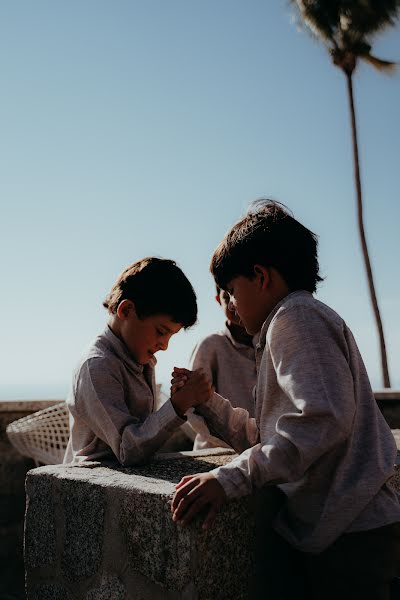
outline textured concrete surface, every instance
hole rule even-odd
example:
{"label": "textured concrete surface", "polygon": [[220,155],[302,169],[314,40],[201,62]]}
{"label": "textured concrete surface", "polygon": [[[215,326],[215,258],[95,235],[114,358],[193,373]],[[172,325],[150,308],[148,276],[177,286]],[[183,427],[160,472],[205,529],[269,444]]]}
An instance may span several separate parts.
{"label": "textured concrete surface", "polygon": [[[126,468],[113,464],[88,463],[81,466],[51,466],[35,469],[28,474],[25,546],[28,600],[56,599],[65,600],[130,600],[241,600],[249,597],[250,581],[254,576],[256,534],[262,522],[264,540],[273,516],[279,506],[280,498],[273,487],[258,495],[230,503],[219,513],[211,530],[203,532],[200,517],[189,528],[182,528],[171,522],[170,503],[175,485],[183,475],[207,471],[217,465],[226,464],[234,455],[223,450],[211,450],[157,456],[150,464],[142,467]],[[393,481],[400,490],[400,470]],[[256,506],[262,506],[263,516],[259,519]],[[400,446],[400,431],[393,432]]]}
{"label": "textured concrete surface", "polygon": [[62,557],[62,568],[65,575],[70,579],[88,577],[95,574],[99,569],[102,556],[105,506],[105,488],[100,486],[87,486],[85,482],[76,482],[72,488],[68,481],[62,480],[60,484],[60,494],[63,500],[64,516],[64,547]]}
{"label": "textured concrete surface", "polygon": [[[185,475],[209,470],[232,459],[233,454],[218,449],[206,452],[186,453],[160,456],[147,466],[131,468],[93,463],[79,467],[51,466],[35,469],[28,474],[25,548],[28,598],[46,598],[51,592],[55,598],[72,598],[76,600],[93,600],[97,598],[126,598],[186,600],[233,600],[247,597],[248,576],[251,572],[255,521],[250,498],[230,503],[219,514],[212,529],[207,532],[202,530],[200,517],[190,528],[180,528],[171,520],[170,503],[175,484]],[[271,489],[271,508],[275,511],[274,494]]]}
{"label": "textured concrete surface", "polygon": [[[30,511],[35,513],[36,518],[32,523],[30,528],[25,532],[25,543],[31,550],[25,557],[25,561],[27,568],[33,568],[40,565],[50,564],[55,561],[56,551],[56,526],[54,518],[54,499],[52,493],[52,481],[50,476],[44,476],[41,481],[41,485],[35,489],[35,493],[30,495]],[[27,492],[28,496],[30,492],[30,487],[28,482]]]}

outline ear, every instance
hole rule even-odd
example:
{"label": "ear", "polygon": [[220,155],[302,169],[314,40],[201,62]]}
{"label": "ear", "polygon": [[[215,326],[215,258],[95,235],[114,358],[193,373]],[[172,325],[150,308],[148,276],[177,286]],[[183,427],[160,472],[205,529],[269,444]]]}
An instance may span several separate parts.
{"label": "ear", "polygon": [[220,295],[218,293],[215,297],[215,300],[221,305]]}
{"label": "ear", "polygon": [[128,319],[130,315],[135,314],[136,314],[136,310],[135,305],[133,301],[128,299],[123,299],[119,304],[117,308],[117,313],[116,313],[119,319],[123,321]]}
{"label": "ear", "polygon": [[264,265],[257,264],[255,265],[254,266],[254,272],[255,276],[259,281],[262,290],[266,288],[270,285],[271,279],[270,269],[269,268],[264,266]]}

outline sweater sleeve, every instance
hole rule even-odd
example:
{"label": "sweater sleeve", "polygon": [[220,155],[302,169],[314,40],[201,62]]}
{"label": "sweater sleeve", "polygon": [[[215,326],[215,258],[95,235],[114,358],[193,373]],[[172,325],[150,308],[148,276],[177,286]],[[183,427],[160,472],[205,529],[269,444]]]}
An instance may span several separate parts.
{"label": "sweater sleeve", "polygon": [[164,403],[158,411],[150,413],[143,421],[137,417],[131,415],[125,401],[123,387],[116,374],[97,367],[96,362],[94,358],[82,366],[77,384],[76,395],[76,410],[79,417],[83,419],[96,436],[108,445],[121,464],[127,466],[141,463],[147,460],[166,440],[171,433],[185,421],[176,414],[170,400]]}
{"label": "sweater sleeve", "polygon": [[[263,444],[259,443],[246,451],[228,465],[215,469],[213,473],[223,487],[228,497],[238,497],[251,493],[253,487],[261,487],[265,484],[295,482],[302,478],[306,471],[323,455],[346,440],[351,430],[355,409],[352,373],[348,364],[347,347],[342,327],[325,321],[322,315],[306,307],[294,307],[276,314],[268,330],[267,340],[278,384],[293,408],[284,411],[277,420],[274,435]],[[268,398],[264,397],[263,402],[268,402]]]}
{"label": "sweater sleeve", "polygon": [[[190,359],[189,369],[193,370],[202,369],[210,382],[215,388],[216,385],[216,378],[217,358],[214,344],[210,343],[210,338],[206,338],[195,346]],[[203,417],[196,413],[194,409],[190,409],[187,414],[187,423],[183,426],[185,430],[189,427],[198,437],[196,438],[207,442],[211,445],[217,446],[221,446],[221,440],[211,434],[206,422]]]}
{"label": "sweater sleeve", "polygon": [[201,368],[205,373],[211,384],[215,386],[215,372],[217,359],[216,358],[215,348],[209,343],[207,338],[206,338],[195,346],[190,359],[189,369],[194,370]]}
{"label": "sweater sleeve", "polygon": [[202,405],[196,407],[195,413],[200,414],[205,420],[212,435],[223,440],[237,452],[241,452],[257,443],[259,437],[259,433],[255,418],[250,417],[247,410],[240,408],[234,408],[229,401],[218,394],[214,393],[209,401]]}

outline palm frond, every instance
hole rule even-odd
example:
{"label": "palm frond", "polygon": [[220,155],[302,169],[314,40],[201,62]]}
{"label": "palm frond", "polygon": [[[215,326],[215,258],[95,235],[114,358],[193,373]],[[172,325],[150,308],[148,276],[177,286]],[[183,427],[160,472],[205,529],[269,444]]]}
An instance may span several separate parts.
{"label": "palm frond", "polygon": [[399,17],[400,0],[341,0],[339,11],[341,18],[347,20],[349,27],[363,35],[371,35],[379,32],[389,26],[394,26]]}
{"label": "palm frond", "polygon": [[326,43],[332,42],[334,38],[332,25],[335,21],[335,20],[330,13],[330,6],[325,7],[319,2],[315,2],[312,0],[290,0],[290,4],[293,5],[301,23],[306,26],[306,27],[312,35],[322,39]]}
{"label": "palm frond", "polygon": [[370,55],[371,46],[370,38],[388,26],[393,26],[400,17],[400,0],[290,0],[290,4],[294,6],[300,20],[310,33],[325,43],[335,58],[335,64],[340,64],[343,56],[353,54],[356,62],[357,57],[363,58],[378,69],[391,70],[394,63],[390,61],[383,61]]}
{"label": "palm frond", "polygon": [[397,63],[380,59],[374,56],[369,53],[360,55],[360,58],[370,64],[375,68],[380,71],[385,72],[389,74],[393,73],[397,67]]}

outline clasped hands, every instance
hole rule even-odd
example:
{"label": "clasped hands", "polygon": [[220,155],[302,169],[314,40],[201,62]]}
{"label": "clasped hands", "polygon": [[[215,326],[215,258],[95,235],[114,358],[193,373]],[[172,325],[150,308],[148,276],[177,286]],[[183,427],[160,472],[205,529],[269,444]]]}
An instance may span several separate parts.
{"label": "clasped hands", "polygon": [[[173,521],[185,526],[189,524],[198,513],[207,509],[206,516],[202,524],[203,529],[208,529],[212,524],[218,511],[227,500],[223,487],[211,473],[202,473],[186,476],[177,484],[171,507]],[[183,399],[192,397],[190,402],[181,401],[182,407],[188,405],[185,411],[192,406],[196,406],[205,402],[211,397],[212,389],[202,370],[192,371],[181,368],[174,368],[171,383],[171,401],[179,415],[179,411],[173,402],[180,394]]]}

